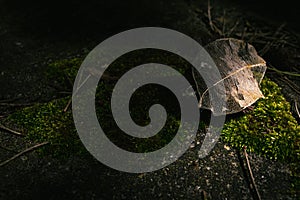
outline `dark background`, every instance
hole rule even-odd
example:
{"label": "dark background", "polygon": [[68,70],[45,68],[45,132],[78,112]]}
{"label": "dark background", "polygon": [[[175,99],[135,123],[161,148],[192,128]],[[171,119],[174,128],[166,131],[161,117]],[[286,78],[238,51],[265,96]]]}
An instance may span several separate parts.
{"label": "dark background", "polygon": [[[24,29],[23,33],[32,36],[41,36],[58,39],[72,39],[80,37],[103,36],[108,36],[118,31],[139,26],[157,26],[161,25],[168,26],[167,24],[162,24],[163,10],[168,10],[172,9],[172,1],[144,0],[112,0],[108,1],[98,0],[87,0],[83,1],[77,0],[66,0],[62,1],[56,0],[47,1],[29,0],[25,1],[11,0],[0,0],[0,20],[10,20],[14,23],[16,27],[20,26]],[[249,12],[259,17],[264,18],[271,22],[282,23],[286,22],[288,26],[295,30],[299,31],[298,13],[299,7],[296,2],[290,1],[266,1],[254,0],[242,1],[234,0],[232,1],[227,0],[223,1],[211,1],[212,5],[218,3],[237,7],[243,12]],[[198,2],[194,0],[186,1],[182,0],[182,2]],[[207,2],[199,0],[199,2]]]}

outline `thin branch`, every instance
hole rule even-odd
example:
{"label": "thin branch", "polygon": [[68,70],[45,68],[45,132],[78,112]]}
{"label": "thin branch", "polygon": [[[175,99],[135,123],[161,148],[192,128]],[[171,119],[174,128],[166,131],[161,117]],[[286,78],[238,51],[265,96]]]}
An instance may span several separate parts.
{"label": "thin branch", "polygon": [[13,107],[28,106],[32,105],[35,103],[0,103],[0,106],[9,106]]}
{"label": "thin branch", "polygon": [[61,91],[57,93],[64,94],[72,94],[72,92],[68,91]]}
{"label": "thin branch", "polygon": [[248,155],[246,151],[246,146],[244,146],[243,150],[245,158],[246,158],[247,167],[250,175],[252,184],[256,193],[258,199],[261,200],[261,198],[255,182],[255,181],[251,168],[250,163],[248,157]]}
{"label": "thin branch", "polygon": [[295,102],[295,109],[299,118],[300,118],[300,115],[297,104],[298,104],[296,100]]}
{"label": "thin branch", "polygon": [[222,35],[222,33],[218,28],[218,27],[214,25],[212,20],[211,13],[211,9],[210,0],[208,0],[208,4],[207,13],[210,27],[212,31],[216,32],[220,35]]}
{"label": "thin branch", "polygon": [[288,86],[298,94],[300,95],[299,87],[293,82],[285,76],[282,76],[284,77],[279,79],[283,81],[288,85]]}
{"label": "thin branch", "polygon": [[211,17],[211,11],[210,0],[208,0],[208,6],[207,11],[209,23],[211,30],[215,31],[214,30],[214,28],[213,23]]}
{"label": "thin branch", "polygon": [[287,74],[285,75],[300,77],[300,74],[291,72],[283,71],[279,70],[274,67],[270,65],[272,67],[268,67],[268,69],[272,70],[280,74]]}
{"label": "thin branch", "polygon": [[18,153],[13,150],[6,147],[0,145],[0,148],[5,150],[8,151],[15,153]]}
{"label": "thin branch", "polygon": [[226,11],[224,8],[223,12],[222,23],[222,34],[225,38],[225,33],[226,23],[225,19],[226,15]]}
{"label": "thin branch", "polygon": [[1,163],[0,162],[0,167],[1,167],[7,164],[12,161],[28,152],[33,151],[33,150],[45,145],[49,144],[49,142],[45,142],[38,144],[28,148],[21,152],[17,154],[5,161]]}
{"label": "thin branch", "polygon": [[278,37],[277,36],[284,27],[285,25],[285,23],[284,23],[280,25],[276,31],[273,36],[274,38],[273,40],[269,42],[261,49],[260,54],[263,55],[266,53],[267,53],[274,43],[274,42],[278,40]]}
{"label": "thin branch", "polygon": [[228,31],[226,35],[229,36],[231,36],[232,32],[235,30],[239,23],[239,20],[237,20],[233,27]]}
{"label": "thin branch", "polygon": [[25,136],[21,133],[16,131],[4,126],[0,124],[0,129],[2,129],[15,135],[20,136]]}
{"label": "thin branch", "polygon": [[243,30],[242,34],[241,35],[241,40],[244,40],[245,34],[246,36],[247,28],[248,27],[244,27]]}
{"label": "thin branch", "polygon": [[206,191],[202,190],[201,189],[202,199],[204,200],[208,200],[208,197],[206,196],[208,196]]}
{"label": "thin branch", "polygon": [[72,97],[71,97],[68,102],[63,111],[66,112],[67,112],[67,111],[70,106],[72,101]]}
{"label": "thin branch", "polygon": [[19,99],[21,99],[21,97],[16,97],[18,98],[8,99],[2,99],[1,98],[0,103],[6,103],[15,101]]}

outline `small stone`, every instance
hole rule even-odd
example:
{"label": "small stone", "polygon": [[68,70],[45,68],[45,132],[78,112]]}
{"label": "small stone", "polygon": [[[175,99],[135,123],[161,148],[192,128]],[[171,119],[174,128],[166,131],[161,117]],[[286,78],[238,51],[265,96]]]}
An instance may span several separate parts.
{"label": "small stone", "polygon": [[235,167],[237,167],[237,163],[236,162],[232,162],[232,165]]}
{"label": "small stone", "polygon": [[15,45],[22,47],[22,43],[20,42],[15,42]]}
{"label": "small stone", "polygon": [[206,185],[209,186],[210,184],[210,183],[209,179],[206,179]]}
{"label": "small stone", "polygon": [[229,151],[230,149],[230,147],[226,145],[224,145],[224,148]]}

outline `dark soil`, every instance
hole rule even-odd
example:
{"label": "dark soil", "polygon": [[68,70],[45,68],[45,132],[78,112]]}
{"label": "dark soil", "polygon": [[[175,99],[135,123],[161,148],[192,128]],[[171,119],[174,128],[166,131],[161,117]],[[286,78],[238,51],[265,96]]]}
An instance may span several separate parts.
{"label": "dark soil", "polygon": [[[50,61],[77,55],[84,55],[106,38],[121,31],[136,27],[147,26],[158,26],[176,29],[191,36],[202,44],[206,44],[220,36],[210,30],[205,14],[207,9],[206,4],[193,1],[174,1],[170,2],[152,1],[124,1],[114,0],[109,3],[101,1],[90,1],[82,2],[77,0],[60,2],[56,0],[48,1],[30,1],[0,0],[0,102],[18,104],[42,102],[46,102],[61,95],[43,75],[47,65]],[[210,155],[203,159],[199,159],[198,154],[203,133],[199,133],[194,145],[176,162],[158,171],[142,174],[130,174],[116,171],[103,165],[91,156],[75,156],[62,160],[50,156],[39,157],[36,152],[29,153],[0,168],[0,199],[185,199],[250,199],[255,197],[245,165],[245,157],[219,141]],[[285,30],[294,38],[293,45],[288,45],[269,50],[264,56],[267,62],[281,70],[290,71],[300,70],[299,65],[300,54],[299,49],[299,28],[296,16],[293,11],[298,11],[294,5],[282,7],[281,14],[273,18],[272,9],[261,10],[255,3],[240,5],[230,1],[226,2],[213,2],[213,9],[216,15],[224,9],[229,10],[234,19],[242,16],[263,25],[273,32],[284,22],[286,22]],[[291,173],[288,163],[270,160],[252,153],[249,158],[258,189],[263,199],[299,199],[299,191],[291,192]],[[0,135],[0,161],[4,161],[19,152],[32,145],[30,141],[1,130]],[[284,88],[283,92],[291,103],[300,102],[300,95],[284,80],[282,75],[278,75],[271,71],[267,71],[269,75]],[[15,106],[0,105],[0,117],[4,118],[10,113],[20,108]],[[286,77],[297,86],[300,78]],[[273,12],[280,10],[281,5],[277,5]]]}

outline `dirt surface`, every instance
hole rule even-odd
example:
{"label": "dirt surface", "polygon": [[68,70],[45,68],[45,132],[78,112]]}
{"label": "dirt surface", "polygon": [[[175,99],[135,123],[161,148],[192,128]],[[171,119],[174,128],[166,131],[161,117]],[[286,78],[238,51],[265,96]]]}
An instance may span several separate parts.
{"label": "dirt surface", "polygon": [[[221,36],[212,33],[207,23],[207,5],[193,1],[175,1],[171,3],[155,1],[150,3],[145,1],[113,1],[109,3],[94,1],[87,2],[83,5],[80,1],[47,1],[42,3],[38,1],[23,2],[0,0],[0,103],[19,103],[45,102],[58,97],[58,91],[43,76],[46,64],[54,60],[76,55],[83,55],[106,38],[123,30],[143,26],[159,26],[171,28],[184,32],[203,44],[207,43]],[[66,160],[59,160],[49,156],[40,158],[35,152],[29,153],[0,168],[0,199],[181,199],[255,199],[255,195],[249,183],[250,179],[245,167],[245,157],[219,141],[210,155],[203,159],[199,159],[198,154],[204,133],[199,133],[196,141],[191,147],[179,160],[165,168],[154,172],[142,174],[130,174],[116,171],[101,164],[91,156],[79,157],[71,157]],[[299,199],[299,194],[291,193],[291,172],[288,164],[270,160],[251,153],[249,157],[254,176],[262,199]],[[235,14],[237,19],[240,15],[248,15],[261,23],[269,24],[274,33],[283,22],[287,22],[286,28],[294,37],[299,39],[299,30],[291,13],[285,18],[272,18],[271,14],[265,13],[259,16],[256,9],[247,10],[247,4],[241,5],[226,2],[221,4],[215,3],[213,8],[215,12],[224,8]],[[285,46],[267,52],[264,57],[267,61],[281,70],[292,71],[299,70],[299,63],[300,55],[298,41],[294,41],[294,46]],[[34,145],[29,141],[1,130],[0,135],[0,162],[5,160],[28,147]],[[284,93],[292,104],[296,101],[300,102],[299,95],[284,81],[283,76],[268,72],[284,89]],[[0,109],[0,117],[3,118],[20,107],[1,104]],[[299,78],[289,78],[294,84],[299,85]]]}

